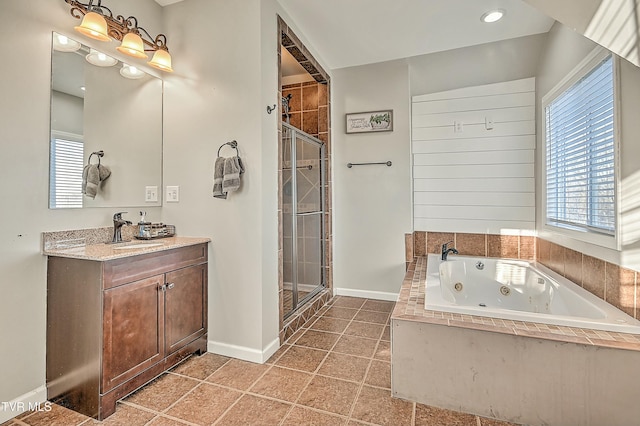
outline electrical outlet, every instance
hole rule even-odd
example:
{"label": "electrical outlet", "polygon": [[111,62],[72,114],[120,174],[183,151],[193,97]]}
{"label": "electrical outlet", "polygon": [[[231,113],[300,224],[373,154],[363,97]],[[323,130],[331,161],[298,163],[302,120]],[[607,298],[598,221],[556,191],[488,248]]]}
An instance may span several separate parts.
{"label": "electrical outlet", "polygon": [[158,200],[158,187],[156,186],[146,186],[145,189],[145,202],[157,202]]}
{"label": "electrical outlet", "polygon": [[464,127],[463,122],[459,121],[454,121],[454,133],[462,133],[464,129]]}
{"label": "electrical outlet", "polygon": [[166,189],[166,201],[169,202],[179,202],[179,186],[167,186]]}

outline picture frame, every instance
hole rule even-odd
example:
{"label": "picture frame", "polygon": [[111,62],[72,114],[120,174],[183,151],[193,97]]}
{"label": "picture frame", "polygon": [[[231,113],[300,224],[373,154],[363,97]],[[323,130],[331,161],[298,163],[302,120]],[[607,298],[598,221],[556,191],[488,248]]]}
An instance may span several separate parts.
{"label": "picture frame", "polygon": [[393,110],[389,109],[390,110],[382,110],[362,112],[352,113],[347,113],[345,118],[346,120],[346,133],[349,134],[360,133],[383,132],[393,131]]}

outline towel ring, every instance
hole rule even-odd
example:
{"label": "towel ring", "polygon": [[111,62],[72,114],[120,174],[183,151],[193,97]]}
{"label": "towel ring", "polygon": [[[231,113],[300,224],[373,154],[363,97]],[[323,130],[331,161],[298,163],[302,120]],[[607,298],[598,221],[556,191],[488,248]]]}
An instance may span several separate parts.
{"label": "towel ring", "polygon": [[220,146],[218,150],[217,156],[218,156],[219,158],[221,149],[226,145],[228,145],[236,150],[236,153],[239,157],[239,152],[237,147],[238,145],[237,141],[236,140],[232,140],[232,141],[225,143]]}
{"label": "towel ring", "polygon": [[104,152],[103,150],[99,150],[101,151],[92,152],[89,157],[88,160],[88,164],[91,164],[91,158],[94,154],[95,155],[98,157],[98,166],[100,166],[100,158],[104,156]]}

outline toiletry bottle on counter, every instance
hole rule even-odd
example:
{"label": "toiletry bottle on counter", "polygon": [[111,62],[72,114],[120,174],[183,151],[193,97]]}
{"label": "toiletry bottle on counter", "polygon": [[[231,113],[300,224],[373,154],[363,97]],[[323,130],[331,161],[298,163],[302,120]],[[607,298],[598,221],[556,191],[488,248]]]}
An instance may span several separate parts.
{"label": "toiletry bottle on counter", "polygon": [[140,220],[138,224],[139,228],[139,237],[142,238],[148,238],[151,236],[149,227],[150,223],[146,221],[146,211],[140,211]]}

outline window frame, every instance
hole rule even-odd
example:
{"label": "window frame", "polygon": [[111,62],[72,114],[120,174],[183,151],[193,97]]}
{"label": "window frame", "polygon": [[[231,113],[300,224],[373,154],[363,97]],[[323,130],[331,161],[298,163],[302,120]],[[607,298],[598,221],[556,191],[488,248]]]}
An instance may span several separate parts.
{"label": "window frame", "polygon": [[[542,223],[540,228],[547,234],[557,235],[561,238],[565,237],[613,249],[620,250],[621,217],[620,212],[620,149],[621,139],[619,122],[620,118],[620,93],[619,60],[618,56],[601,47],[598,47],[592,51],[555,86],[542,97],[540,114],[541,126],[541,147],[542,155],[540,169],[542,178],[541,187],[542,196],[541,201],[542,208],[540,216]],[[602,62],[609,56],[612,56],[613,78],[613,104],[614,168],[614,214],[615,222],[613,235],[585,229],[572,229],[570,225],[566,226],[555,225],[547,223],[547,173],[546,169],[547,159],[546,107],[558,97],[598,66]]]}
{"label": "window frame", "polygon": [[[49,148],[49,170],[48,179],[49,183],[48,190],[48,208],[52,210],[65,209],[78,209],[84,207],[84,197],[82,193],[80,194],[81,198],[81,206],[52,206],[52,198],[51,200],[52,191],[51,187],[52,183],[51,177],[53,171],[51,165],[52,159],[51,157],[52,153],[51,151],[53,142],[58,139],[81,143],[83,146],[83,160],[84,158],[84,136],[78,134],[55,130],[52,130],[50,135]],[[84,159],[83,161],[83,168],[84,166]]]}

